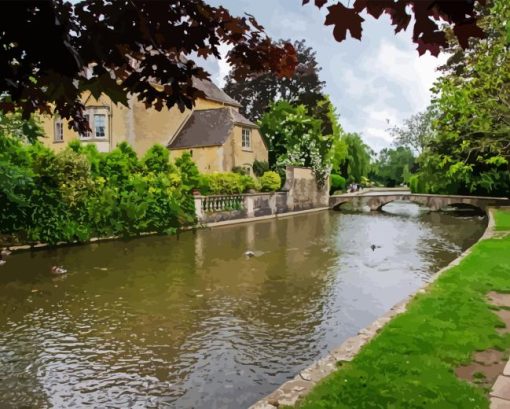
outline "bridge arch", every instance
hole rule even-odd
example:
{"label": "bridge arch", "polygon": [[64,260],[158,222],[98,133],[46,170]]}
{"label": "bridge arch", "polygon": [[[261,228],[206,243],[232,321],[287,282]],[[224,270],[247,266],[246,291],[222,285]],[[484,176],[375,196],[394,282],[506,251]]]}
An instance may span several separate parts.
{"label": "bridge arch", "polygon": [[487,210],[487,206],[481,203],[475,203],[477,204],[472,203],[454,202],[450,203],[449,203],[445,206],[442,208],[449,208],[456,207],[460,209],[468,209],[477,210],[485,213]]}
{"label": "bridge arch", "polygon": [[331,209],[336,211],[340,211],[342,206],[349,203],[353,203],[352,202],[351,200],[345,200],[337,203],[332,206]]}
{"label": "bridge arch", "polygon": [[398,198],[393,198],[389,200],[381,200],[380,202],[374,210],[378,211],[382,211],[382,208],[386,205],[393,202],[398,201],[402,201],[416,204],[422,206],[426,206],[428,205],[427,200],[423,200],[422,198],[417,198],[413,197],[409,198],[396,197]]}

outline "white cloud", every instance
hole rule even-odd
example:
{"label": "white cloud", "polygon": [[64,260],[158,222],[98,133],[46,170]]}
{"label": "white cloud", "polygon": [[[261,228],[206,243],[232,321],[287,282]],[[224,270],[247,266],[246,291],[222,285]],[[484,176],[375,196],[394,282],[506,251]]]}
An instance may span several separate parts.
{"label": "white cloud", "polygon": [[227,53],[233,47],[222,43],[219,47],[219,51],[221,55],[221,59],[218,60],[218,71],[216,75],[215,82],[218,86],[223,87],[225,84],[224,78],[228,75],[231,69],[231,65],[227,62],[226,57]]}

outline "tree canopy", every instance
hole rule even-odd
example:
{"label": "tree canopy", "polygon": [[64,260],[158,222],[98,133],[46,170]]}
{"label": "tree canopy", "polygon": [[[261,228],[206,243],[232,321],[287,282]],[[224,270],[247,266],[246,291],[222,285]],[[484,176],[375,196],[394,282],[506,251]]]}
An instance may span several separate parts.
{"label": "tree canopy", "polygon": [[438,117],[431,122],[434,136],[427,144],[419,160],[422,168],[415,181],[416,188],[420,190],[448,193],[492,194],[507,195],[510,188],[510,55],[507,39],[507,25],[510,20],[510,4],[505,0],[495,0],[490,11],[481,23],[488,35],[486,39],[480,40],[469,50],[464,50],[458,45],[452,46],[450,50],[452,55],[443,69],[443,74],[435,85],[432,107]]}
{"label": "tree canopy", "polygon": [[189,108],[201,92],[193,86],[192,77],[203,79],[209,75],[189,58],[193,55],[220,57],[219,44],[227,44],[233,46],[226,59],[234,68],[235,75],[243,76],[248,72],[270,71],[278,75],[292,75],[296,64],[293,46],[287,43],[274,44],[253,16],[234,17],[224,7],[213,7],[200,0],[85,0],[74,4],[61,0],[3,1],[0,5],[0,95],[4,96],[0,103],[0,111],[11,112],[19,108],[26,118],[33,113],[56,113],[65,118],[70,118],[72,127],[84,129],[88,127],[83,117],[83,107],[79,95],[88,90],[95,96],[105,93],[115,102],[127,104],[128,94],[133,94],[140,101],[159,110],[164,106],[170,107],[177,105],[180,109]]}
{"label": "tree canopy", "polygon": [[[149,107],[160,109],[176,105],[181,109],[190,108],[201,92],[193,86],[192,77],[205,79],[209,75],[193,62],[193,55],[220,58],[219,44],[227,44],[233,46],[227,57],[238,79],[252,72],[271,72],[283,76],[291,76],[297,64],[295,49],[288,43],[274,44],[253,16],[234,17],[223,7],[213,7],[200,0],[84,0],[74,4],[64,0],[0,1],[0,111],[6,113],[20,109],[25,118],[34,113],[55,113],[70,120],[70,125],[81,130],[88,128],[79,96],[86,90],[97,96],[103,92],[115,102],[126,104],[128,95],[133,95]],[[460,45],[466,49],[469,37],[483,37],[483,32],[476,23],[486,0],[377,0],[355,0],[351,7],[338,2],[329,6],[325,24],[334,26],[333,35],[339,41],[344,41],[348,30],[352,37],[361,39],[363,18],[359,15],[365,11],[376,18],[388,13],[396,32],[403,30],[414,20],[413,37],[421,54],[428,50],[435,55],[449,42],[440,22],[449,22]],[[328,5],[330,0],[313,0],[318,8]]]}
{"label": "tree canopy", "polygon": [[411,149],[407,147],[400,146],[396,148],[384,148],[379,154],[377,160],[373,163],[371,173],[370,175],[372,179],[386,186],[391,187],[396,186],[409,181],[410,173],[413,169],[415,164],[415,158]]}
{"label": "tree canopy", "polygon": [[418,154],[421,153],[428,143],[433,137],[432,123],[434,118],[434,114],[430,106],[429,108],[422,112],[413,115],[409,118],[405,120],[402,126],[395,126],[389,130],[390,134],[394,137],[395,144],[398,146],[403,146],[409,148]]}
{"label": "tree canopy", "polygon": [[[417,45],[417,49],[420,55],[428,51],[433,55],[438,55],[441,47],[445,47],[450,43],[443,26],[446,22],[452,27],[453,33],[462,48],[467,48],[469,44],[469,38],[474,37],[480,38],[484,36],[484,32],[477,24],[481,10],[488,0],[375,0],[354,0],[350,8],[350,0],[347,6],[336,0],[314,0],[314,4],[319,8],[334,2],[337,2],[327,7],[328,11],[324,24],[334,26],[333,33],[336,40],[340,42],[346,39],[347,31],[352,38],[361,39],[363,18],[361,14],[365,12],[377,19],[385,14],[389,16],[396,33],[407,29],[410,23],[413,22],[413,40]],[[303,0],[303,4],[310,3],[310,0]]]}
{"label": "tree canopy", "polygon": [[269,166],[283,175],[285,166],[290,165],[311,167],[319,183],[324,183],[330,172],[332,160],[331,149],[341,137],[342,130],[339,124],[334,108],[328,98],[319,103],[328,114],[328,120],[332,125],[331,132],[324,133],[321,119],[311,115],[305,105],[293,105],[286,101],[275,102],[259,121],[261,132],[265,139],[269,150]]}
{"label": "tree canopy", "polygon": [[346,154],[343,160],[339,161],[338,168],[332,168],[335,172],[347,178],[348,182],[361,182],[362,178],[368,175],[370,168],[370,162],[373,152],[363,141],[360,135],[356,133],[346,133],[343,137],[343,141],[346,146]]}
{"label": "tree canopy", "polygon": [[[227,94],[235,99],[242,105],[241,112],[253,121],[259,120],[267,109],[274,101],[285,100],[292,104],[302,104],[311,109],[317,106],[318,102],[323,99],[323,90],[325,83],[318,78],[321,69],[316,60],[316,55],[312,48],[307,46],[304,40],[294,42],[293,46],[296,50],[297,64],[294,74],[288,77],[279,77],[269,73],[253,73],[241,79],[236,79],[235,73],[230,73],[226,78],[224,89]],[[278,44],[282,45],[289,42],[281,40]]]}

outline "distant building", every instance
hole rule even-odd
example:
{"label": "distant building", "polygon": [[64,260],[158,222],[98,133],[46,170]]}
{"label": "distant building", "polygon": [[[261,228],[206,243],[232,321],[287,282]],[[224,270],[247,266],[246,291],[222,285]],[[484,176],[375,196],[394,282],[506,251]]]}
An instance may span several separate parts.
{"label": "distant building", "polygon": [[83,101],[86,107],[86,114],[92,131],[81,135],[68,128],[67,122],[57,117],[43,117],[43,127],[47,136],[42,140],[44,144],[58,151],[62,149],[73,139],[78,139],[83,143],[94,143],[100,152],[112,151],[120,142],[127,141],[139,155],[143,155],[151,146],[157,143],[168,147],[174,159],[186,152],[190,152],[200,171],[205,173],[230,171],[234,167],[242,167],[251,170],[254,160],[268,161],[268,151],[256,125],[243,116],[239,111],[240,104],[226,94],[212,82],[195,79],[194,86],[204,92],[206,98],[198,98],[193,109],[182,112],[176,107],[159,111],[152,108],[148,109],[134,98],[129,99],[129,107],[113,103],[105,94],[98,99],[89,94],[83,94]]}

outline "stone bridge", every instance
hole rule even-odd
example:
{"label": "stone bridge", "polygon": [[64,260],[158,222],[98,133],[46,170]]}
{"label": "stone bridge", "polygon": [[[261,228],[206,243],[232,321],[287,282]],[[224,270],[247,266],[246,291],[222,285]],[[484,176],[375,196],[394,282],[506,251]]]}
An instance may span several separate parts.
{"label": "stone bridge", "polygon": [[416,203],[426,207],[433,211],[437,211],[450,206],[466,206],[475,207],[485,211],[491,206],[510,206],[510,199],[501,197],[462,196],[456,195],[416,194],[404,191],[397,191],[393,192],[372,192],[352,194],[347,194],[330,196],[329,203],[329,207],[335,210],[339,210],[342,205],[350,202],[355,210],[380,210],[385,205],[394,201],[408,201]]}

